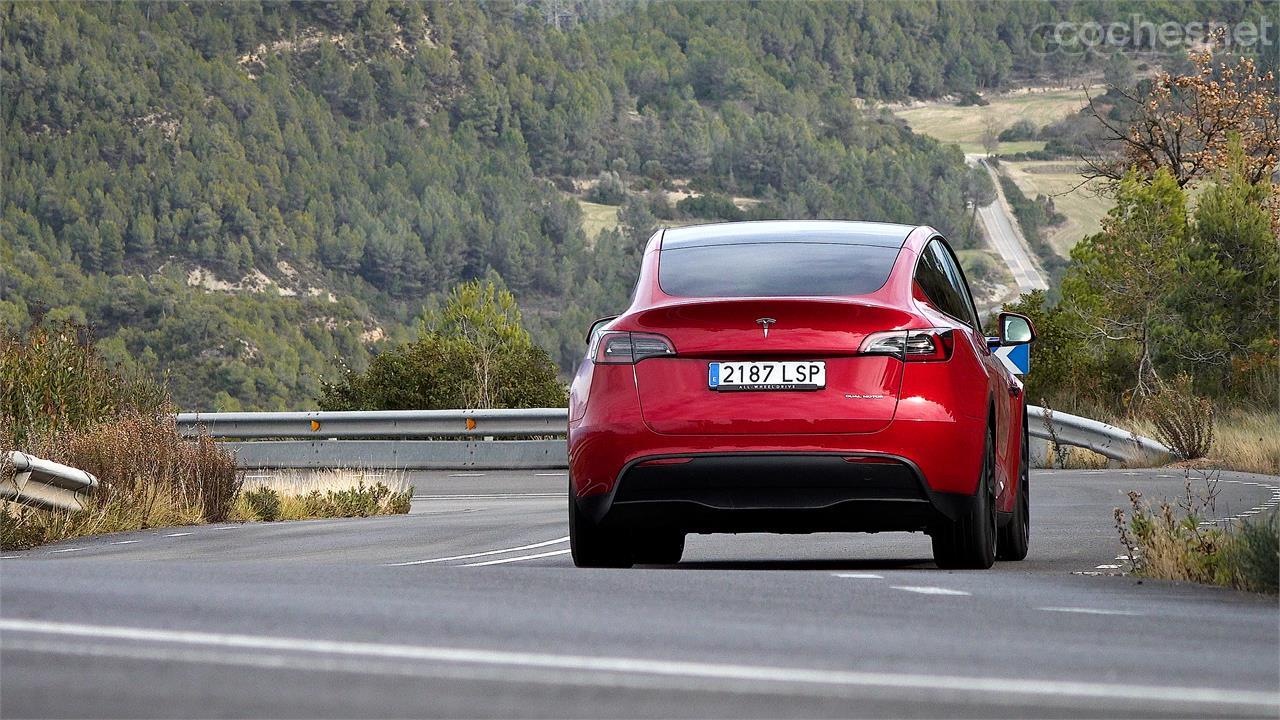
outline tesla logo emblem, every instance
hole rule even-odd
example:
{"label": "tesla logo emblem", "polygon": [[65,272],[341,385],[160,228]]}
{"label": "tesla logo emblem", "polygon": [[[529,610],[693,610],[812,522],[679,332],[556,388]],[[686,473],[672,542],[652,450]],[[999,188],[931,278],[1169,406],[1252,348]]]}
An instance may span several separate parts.
{"label": "tesla logo emblem", "polygon": [[762,327],[764,337],[767,338],[769,334],[769,330],[771,325],[777,322],[775,318],[763,317],[765,318],[760,318],[754,321]]}

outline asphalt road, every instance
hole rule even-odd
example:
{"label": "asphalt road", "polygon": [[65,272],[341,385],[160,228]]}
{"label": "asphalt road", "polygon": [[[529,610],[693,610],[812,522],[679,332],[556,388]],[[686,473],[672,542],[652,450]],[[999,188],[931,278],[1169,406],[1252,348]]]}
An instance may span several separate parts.
{"label": "asphalt road", "polygon": [[1013,276],[1020,293],[1048,289],[1048,284],[1032,258],[1026,242],[1017,228],[1010,209],[999,184],[998,176],[985,161],[975,156],[967,156],[967,160],[978,162],[989,173],[996,188],[997,200],[979,209],[978,213],[997,251],[1005,261]]}
{"label": "asphalt road", "polygon": [[[0,562],[0,717],[295,717],[506,716],[535,717],[1160,716],[1277,716],[1280,712],[1280,613],[1274,600],[1231,591],[1124,577],[1111,516],[1129,488],[1156,499],[1181,492],[1181,473],[1158,471],[1034,471],[1031,556],[987,571],[939,571],[931,563],[928,539],[919,535],[693,536],[679,566],[610,570],[576,570],[568,558],[562,473],[421,474],[414,478],[420,493],[409,516],[167,529],[101,537],[8,554]],[[1223,474],[1215,516],[1238,516],[1278,502],[1280,478]]]}

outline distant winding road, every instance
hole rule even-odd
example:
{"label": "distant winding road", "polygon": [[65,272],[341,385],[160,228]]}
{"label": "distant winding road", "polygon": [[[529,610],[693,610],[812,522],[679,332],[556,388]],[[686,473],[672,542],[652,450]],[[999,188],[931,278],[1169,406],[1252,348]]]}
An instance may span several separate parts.
{"label": "distant winding road", "polygon": [[1002,190],[996,172],[984,159],[976,155],[966,155],[966,160],[971,164],[979,164],[987,170],[995,186],[997,199],[989,205],[979,208],[978,213],[997,251],[1005,261],[1021,293],[1048,289],[1048,283],[1031,255],[1029,247],[1018,226]]}
{"label": "distant winding road", "polygon": [[[592,717],[1105,716],[1143,717],[1274,716],[1280,713],[1279,616],[1276,600],[1220,589],[1139,580],[1125,575],[1110,515],[1131,488],[1154,500],[1182,492],[1183,477],[1175,471],[1033,471],[1031,555],[1022,563],[999,563],[990,571],[940,571],[931,563],[928,538],[913,534],[692,536],[680,565],[619,570],[576,570],[568,557],[564,474],[551,472],[424,473],[415,477],[419,492],[409,516],[163,529],[73,541],[4,556],[0,563],[0,717],[369,717],[446,716]],[[1216,511],[1222,518],[1257,511],[1280,502],[1280,478],[1226,473]]]}

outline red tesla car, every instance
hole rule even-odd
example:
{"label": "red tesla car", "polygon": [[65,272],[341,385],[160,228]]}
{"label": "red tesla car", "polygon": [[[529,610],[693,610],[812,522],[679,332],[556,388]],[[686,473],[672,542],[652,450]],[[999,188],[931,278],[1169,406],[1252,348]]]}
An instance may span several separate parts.
{"label": "red tesla car", "polygon": [[631,305],[624,314],[595,322],[588,336],[588,354],[571,385],[568,442],[570,469],[569,513],[572,555],[578,566],[615,567],[680,561],[686,534],[726,532],[921,531],[930,534],[937,565],[950,568],[987,568],[997,559],[1023,560],[1029,537],[1027,426],[1023,385],[991,351],[995,346],[1030,343],[1035,334],[1026,316],[1001,313],[998,338],[985,338],[963,271],[945,239],[930,227],[863,222],[771,221],[719,224],[660,230],[648,241]]}

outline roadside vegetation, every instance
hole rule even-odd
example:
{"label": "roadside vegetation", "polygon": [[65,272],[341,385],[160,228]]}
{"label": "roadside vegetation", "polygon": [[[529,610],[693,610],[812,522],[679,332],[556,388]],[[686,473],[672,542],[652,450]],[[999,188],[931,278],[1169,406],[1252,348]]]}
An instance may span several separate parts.
{"label": "roadside vegetation", "polygon": [[1129,492],[1130,510],[1116,509],[1114,515],[1118,534],[1127,551],[1131,569],[1137,576],[1218,585],[1262,593],[1276,594],[1280,576],[1280,515],[1274,508],[1253,518],[1220,523],[1209,522],[1217,512],[1217,472],[1195,472],[1187,470],[1184,494],[1172,504],[1164,501],[1154,508],[1137,492]]}
{"label": "roadside vegetation", "polygon": [[232,520],[253,521],[297,520],[319,518],[345,518],[408,513],[414,487],[406,484],[402,474],[372,471],[323,470],[310,472],[287,472],[247,478],[231,515]]}
{"label": "roadside vegetation", "polygon": [[[67,323],[51,330],[39,325],[24,335],[0,335],[0,481],[12,479],[14,471],[7,451],[15,449],[90,472],[100,483],[79,511],[40,509],[0,500],[0,549],[13,550],[82,536],[166,526],[187,525],[248,519],[241,475],[232,456],[207,437],[183,438],[175,426],[173,411],[163,386],[150,379],[112,366],[98,354],[84,329]],[[407,512],[409,493],[353,481],[352,487],[278,497],[280,519],[311,517],[342,517]]]}

